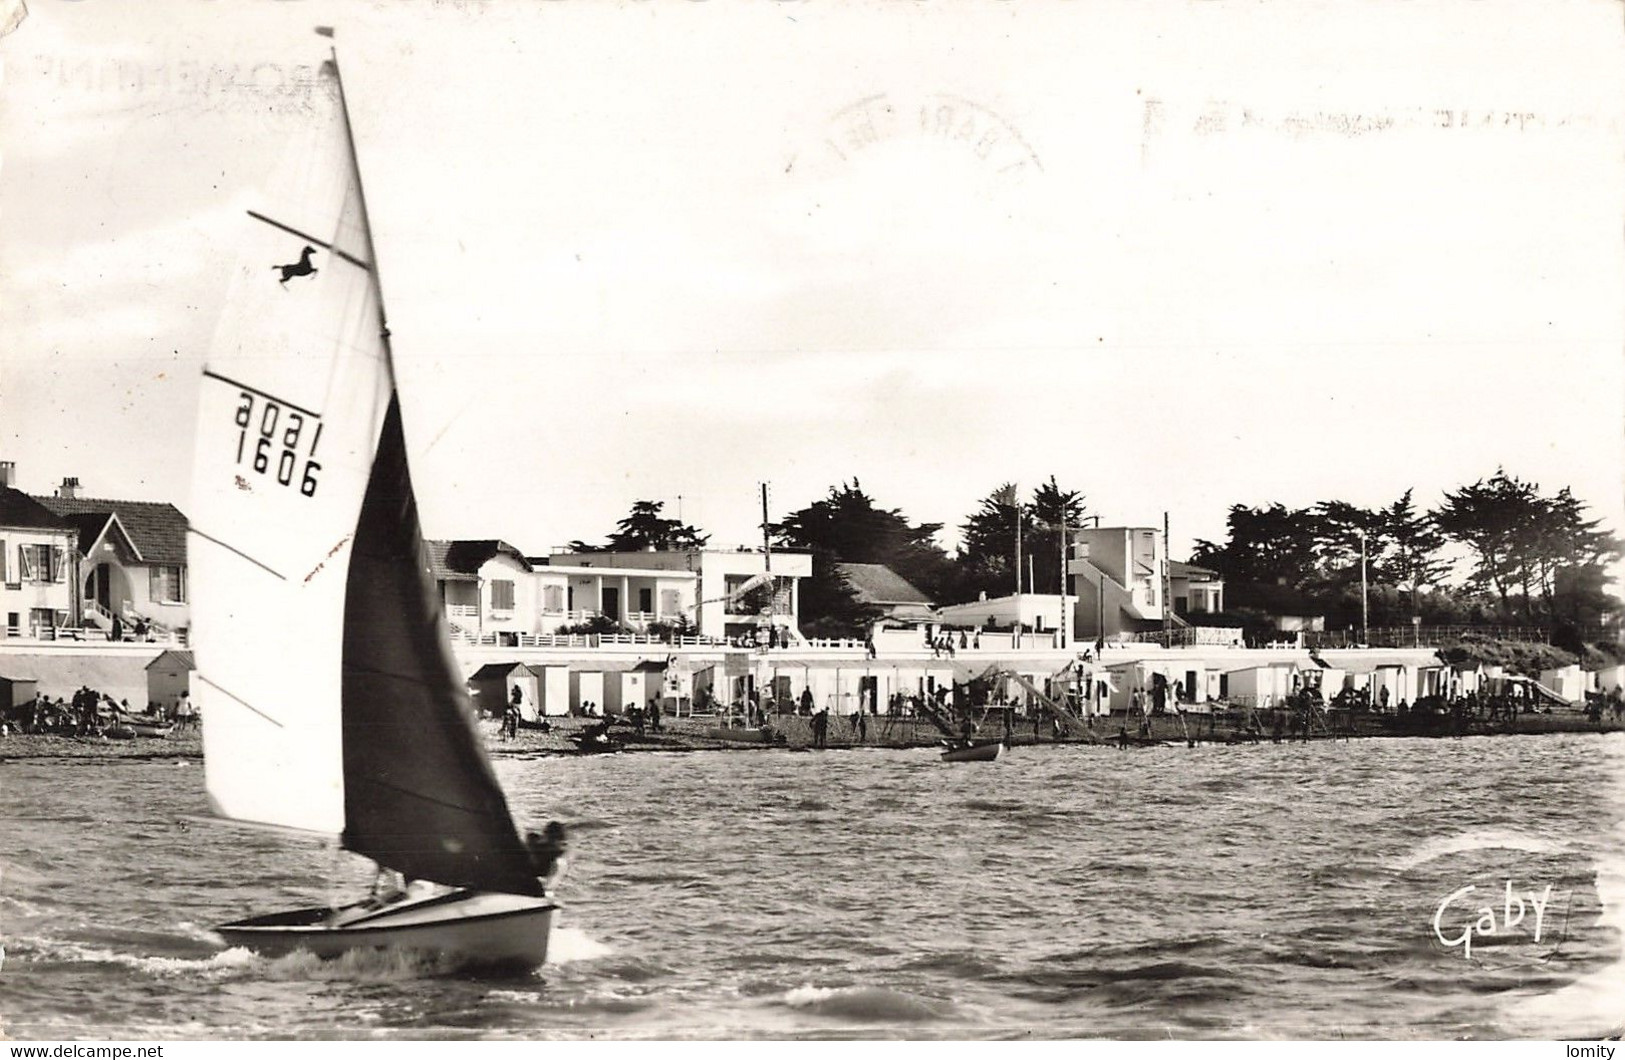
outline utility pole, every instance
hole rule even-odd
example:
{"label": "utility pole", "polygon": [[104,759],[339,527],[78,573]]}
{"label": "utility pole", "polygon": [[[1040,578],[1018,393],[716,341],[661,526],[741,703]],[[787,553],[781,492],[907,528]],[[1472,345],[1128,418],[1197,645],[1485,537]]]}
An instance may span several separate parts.
{"label": "utility pole", "polygon": [[1019,485],[1015,488],[1013,501],[1015,516],[1015,558],[1016,594],[1018,599],[1022,592],[1022,518]]}
{"label": "utility pole", "polygon": [[1067,575],[1067,560],[1068,554],[1065,506],[1064,499],[1060,514],[1059,553],[1059,586],[1060,602],[1058,624],[1063,633],[1062,647],[1070,643],[1075,632],[1075,622],[1068,628],[1066,604],[1068,586]]}
{"label": "utility pole", "polygon": [[761,488],[762,530],[764,546],[764,572],[771,575],[771,554],[770,525],[768,513],[768,497],[769,483],[763,482]]}
{"label": "utility pole", "polygon": [[1162,582],[1162,623],[1164,635],[1164,647],[1171,647],[1172,612],[1171,589],[1171,564],[1169,544],[1169,513],[1165,510],[1163,533]]}
{"label": "utility pole", "polygon": [[1368,582],[1367,577],[1367,533],[1363,528],[1356,531],[1360,541],[1362,604],[1362,644],[1369,646]]}

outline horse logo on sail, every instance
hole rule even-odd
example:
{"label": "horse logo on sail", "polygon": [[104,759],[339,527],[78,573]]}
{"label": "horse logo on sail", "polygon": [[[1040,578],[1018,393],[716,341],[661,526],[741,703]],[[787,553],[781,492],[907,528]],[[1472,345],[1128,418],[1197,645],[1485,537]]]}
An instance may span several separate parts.
{"label": "horse logo on sail", "polygon": [[275,270],[280,270],[281,275],[279,282],[284,287],[289,280],[297,277],[315,274],[318,270],[312,263],[312,257],[315,252],[315,248],[307,244],[302,250],[299,260],[295,263],[271,266]]}

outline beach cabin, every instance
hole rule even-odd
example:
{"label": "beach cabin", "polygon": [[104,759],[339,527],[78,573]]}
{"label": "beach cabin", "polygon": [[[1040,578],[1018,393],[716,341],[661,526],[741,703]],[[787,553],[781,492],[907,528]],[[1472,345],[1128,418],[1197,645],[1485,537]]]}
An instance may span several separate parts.
{"label": "beach cabin", "polygon": [[147,702],[157,704],[167,716],[172,716],[183,693],[190,697],[192,676],[195,671],[195,663],[192,651],[174,650],[164,650],[146,666],[147,690]]}
{"label": "beach cabin", "polygon": [[1587,676],[1588,684],[1588,691],[1593,691],[1601,693],[1610,693],[1615,689],[1625,688],[1625,665],[1614,665],[1590,672]]}
{"label": "beach cabin", "polygon": [[604,712],[604,693],[605,685],[604,674],[599,671],[582,671],[570,670],[569,675],[568,701],[570,709],[575,714],[586,714],[590,703],[593,716],[602,716]]}
{"label": "beach cabin", "polygon": [[1449,692],[1450,698],[1455,698],[1478,693],[1483,682],[1483,670],[1479,663],[1468,661],[1452,664],[1447,668]]}
{"label": "beach cabin", "polygon": [[537,678],[530,667],[519,663],[486,663],[469,676],[467,683],[477,711],[496,717],[502,716],[512,699],[514,688],[519,689],[521,694],[521,720],[536,721],[539,689]]}
{"label": "beach cabin", "polygon": [[8,708],[24,704],[34,699],[37,692],[37,682],[31,678],[0,676],[0,708]]}
{"label": "beach cabin", "polygon": [[604,714],[609,715],[618,715],[626,713],[635,707],[647,707],[649,700],[657,697],[661,691],[666,664],[662,661],[644,660],[625,670],[604,675]]}
{"label": "beach cabin", "polygon": [[1298,674],[1299,664],[1291,659],[1257,664],[1227,671],[1224,675],[1225,697],[1230,701],[1262,708],[1278,705],[1289,695],[1295,691],[1294,676]]}
{"label": "beach cabin", "polygon": [[528,664],[528,668],[534,677],[536,686],[536,714],[541,717],[554,717],[568,715],[571,709],[571,685],[569,667],[562,665],[550,665]]}
{"label": "beach cabin", "polygon": [[1082,715],[1105,716],[1111,714],[1113,698],[1117,685],[1113,674],[1107,669],[1086,669],[1078,672],[1075,683],[1079,696],[1079,708]]}
{"label": "beach cabin", "polygon": [[1538,679],[1539,684],[1552,691],[1570,704],[1583,703],[1586,686],[1585,676],[1578,664],[1542,671]]}

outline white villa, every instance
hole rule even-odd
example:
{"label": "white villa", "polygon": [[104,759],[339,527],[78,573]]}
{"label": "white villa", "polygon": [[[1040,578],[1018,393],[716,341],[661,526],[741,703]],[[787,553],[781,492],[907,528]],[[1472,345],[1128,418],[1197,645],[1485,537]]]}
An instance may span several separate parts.
{"label": "white villa", "polygon": [[788,583],[778,594],[774,606],[775,621],[799,638],[799,582],[812,575],[812,557],[809,553],[773,551],[769,573],[769,557],[759,549],[704,548],[623,552],[578,552],[560,548],[547,557],[530,560],[544,576],[549,570],[569,573],[572,587],[586,592],[576,598],[599,601],[597,608],[614,618],[623,607],[628,616],[617,619],[627,624],[674,620],[679,613],[687,616],[702,637],[727,638],[753,633],[762,623],[762,615],[740,594],[750,583],[768,573]]}
{"label": "white villa", "polygon": [[[646,633],[656,625],[691,628],[693,635],[721,640],[754,633],[765,619],[740,591],[767,572],[767,559],[761,551],[708,549],[625,552],[579,552],[560,550],[546,557],[526,557],[514,546],[499,539],[426,541],[431,573],[438,587],[454,634],[461,639],[518,646],[535,638],[561,634],[601,616],[635,633]],[[771,574],[789,583],[779,591],[771,619],[798,640],[799,580],[811,575],[811,555],[774,552]]]}

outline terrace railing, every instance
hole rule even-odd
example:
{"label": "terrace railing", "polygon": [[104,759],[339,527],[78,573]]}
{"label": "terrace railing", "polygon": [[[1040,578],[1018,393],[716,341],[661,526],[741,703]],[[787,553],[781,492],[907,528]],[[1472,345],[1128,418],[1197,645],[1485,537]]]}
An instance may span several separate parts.
{"label": "terrace railing", "polygon": [[1542,627],[1449,625],[1441,626],[1412,626],[1373,627],[1365,635],[1358,630],[1316,631],[1303,633],[1304,646],[1310,648],[1348,648],[1362,646],[1390,648],[1433,647],[1469,636],[1538,643],[1550,643],[1550,631]]}

